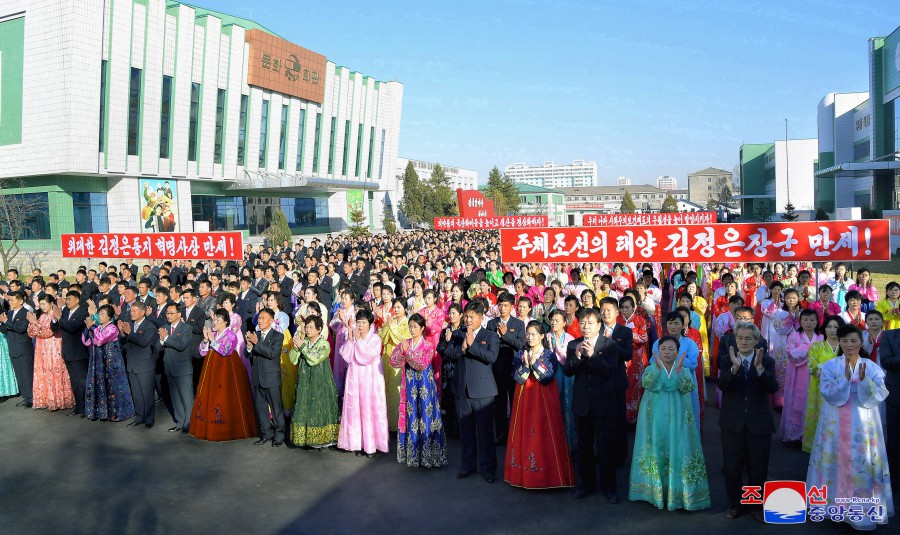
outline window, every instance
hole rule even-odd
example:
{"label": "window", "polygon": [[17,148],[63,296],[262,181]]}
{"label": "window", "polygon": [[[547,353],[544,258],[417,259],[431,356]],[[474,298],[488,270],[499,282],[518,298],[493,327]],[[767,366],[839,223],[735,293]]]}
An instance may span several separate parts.
{"label": "window", "polygon": [[194,195],[191,197],[193,221],[209,221],[210,230],[247,230],[247,199],[243,197],[226,197]]}
{"label": "window", "polygon": [[385,143],[385,136],[386,132],[385,129],[382,129],[381,134],[380,158],[379,167],[379,180],[381,180],[383,175],[383,166]]}
{"label": "window", "polygon": [[248,111],[248,95],[241,95],[239,123],[238,142],[238,146],[237,165],[241,166],[245,166],[246,134]]}
{"label": "window", "polygon": [[140,139],[140,117],[141,87],[142,73],[141,69],[131,68],[128,116],[128,132],[127,143],[128,155],[137,155]]}
{"label": "window", "polygon": [[358,127],[357,146],[355,168],[355,177],[360,178],[361,159],[362,141],[363,129],[363,125],[359,123]]}
{"label": "window", "polygon": [[372,177],[372,169],[374,152],[375,136],[375,128],[371,126],[370,131],[369,150],[368,159],[368,163],[366,175],[367,179]]}
{"label": "window", "polygon": [[188,148],[188,161],[197,161],[197,153],[198,135],[199,131],[198,127],[200,91],[200,83],[192,83],[190,101],[189,129]]}
{"label": "window", "polygon": [[262,100],[262,106],[260,130],[260,136],[258,158],[258,166],[261,168],[265,168],[266,164],[268,124],[269,102],[268,100]]}
{"label": "window", "polygon": [[160,134],[159,151],[159,158],[169,158],[169,151],[171,131],[171,110],[172,88],[172,77],[163,75],[161,106]]}
{"label": "window", "polygon": [[79,233],[93,233],[108,232],[108,218],[107,195],[103,193],[72,192],[74,220],[74,232]]}
{"label": "window", "polygon": [[296,171],[301,172],[303,171],[303,166],[305,142],[305,128],[306,110],[301,108],[300,115],[298,137],[297,158]]}
{"label": "window", "polygon": [[314,141],[313,170],[314,174],[319,172],[320,150],[320,139],[321,129],[322,115],[321,113],[317,113],[315,126]]}
{"label": "window", "polygon": [[284,170],[285,168],[286,139],[287,135],[288,111],[288,105],[282,105],[281,124],[279,143],[278,170]]}
{"label": "window", "polygon": [[854,162],[864,161],[869,159],[870,155],[870,141],[871,140],[867,139],[860,142],[855,143],[853,149],[853,154]]}
{"label": "window", "polygon": [[223,127],[225,110],[226,90],[224,89],[217,89],[217,95],[215,125],[214,158],[214,163],[221,164],[222,162],[222,154],[223,132],[224,128]]}
{"label": "window", "polygon": [[105,112],[106,104],[106,90],[108,73],[107,62],[106,60],[102,60],[101,65],[101,77],[100,100],[100,112],[99,135],[99,152],[105,152],[105,132],[106,116]]}
{"label": "window", "polygon": [[328,214],[328,206],[327,199],[313,198],[280,198],[280,206],[286,217],[288,222],[288,226],[292,229],[308,227],[320,227],[329,225]]}
{"label": "window", "polygon": [[346,176],[348,172],[348,158],[349,154],[350,132],[350,122],[348,119],[345,123],[344,142],[342,162],[342,176]]}
{"label": "window", "polygon": [[331,123],[329,157],[328,161],[327,172],[330,176],[334,171],[334,154],[335,150],[336,128],[336,117],[331,117]]}
{"label": "window", "polygon": [[[48,203],[48,193],[39,193],[13,194],[10,205],[29,209],[25,217],[23,230],[19,238],[24,240],[47,239],[51,238]],[[10,228],[0,219],[0,239],[12,239]]]}

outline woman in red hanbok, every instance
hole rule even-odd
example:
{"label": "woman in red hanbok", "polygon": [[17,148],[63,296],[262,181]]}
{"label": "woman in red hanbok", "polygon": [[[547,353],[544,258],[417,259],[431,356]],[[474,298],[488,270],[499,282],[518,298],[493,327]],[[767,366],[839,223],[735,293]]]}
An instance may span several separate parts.
{"label": "woman in red hanbok", "polygon": [[[426,325],[424,331],[424,338],[433,348],[437,348],[440,335],[445,324],[446,316],[443,310],[436,302],[436,292],[432,289],[427,289],[424,293],[425,307],[418,312],[426,321]],[[435,351],[433,357],[432,367],[433,371],[434,379],[437,388],[438,400],[442,399],[442,356]]]}
{"label": "woman in red hanbok", "polygon": [[558,389],[555,378],[558,361],[543,335],[541,322],[531,320],[526,327],[526,348],[516,353],[513,362],[513,377],[517,383],[510,421],[509,439],[504,470],[504,480],[513,486],[534,489],[572,487],[575,481],[563,423]]}
{"label": "woman in red hanbok", "polygon": [[642,378],[644,370],[647,365],[648,324],[644,318],[637,314],[633,297],[625,296],[619,302],[619,314],[616,319],[618,323],[632,329],[633,346],[632,359],[626,363],[626,373],[628,380],[628,388],[626,392],[626,419],[629,424],[633,424],[637,421],[641,398],[643,394]]}

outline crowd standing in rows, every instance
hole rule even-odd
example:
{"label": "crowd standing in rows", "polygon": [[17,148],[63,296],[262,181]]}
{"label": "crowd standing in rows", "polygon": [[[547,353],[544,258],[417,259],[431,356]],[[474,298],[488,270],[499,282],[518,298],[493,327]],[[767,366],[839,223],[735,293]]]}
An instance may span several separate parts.
{"label": "crowd standing in rows", "polygon": [[[81,267],[75,274],[34,272],[27,278],[11,269],[0,287],[0,397],[22,396],[18,406],[56,411],[148,429],[156,425],[157,403],[164,403],[173,423],[168,431],[214,441],[256,438],[254,445],[291,446],[318,451],[335,448],[369,457],[389,451],[390,432],[396,433],[396,460],[411,467],[435,468],[447,465],[447,436],[459,436],[462,455],[458,478],[478,473],[490,484],[497,477],[497,445],[505,445],[502,474],[510,485],[532,489],[574,487],[576,499],[598,491],[613,505],[624,496],[668,509],[698,510],[710,507],[709,476],[700,437],[707,404],[718,405],[729,519],[742,515],[743,487],[766,482],[773,435],[810,453],[807,486],[829,487],[824,515],[867,530],[893,515],[890,466],[900,463],[900,283],[890,282],[881,296],[864,267],[852,275],[844,264],[782,264],[514,264],[501,261],[497,232],[419,232],[360,238],[339,236],[271,247],[247,247],[243,262],[154,261],[139,268],[130,261]],[[635,433],[627,490],[617,488],[617,470],[628,462],[628,429]],[[834,499],[854,497],[863,502],[839,504]],[[777,430],[773,409],[782,411]]]}

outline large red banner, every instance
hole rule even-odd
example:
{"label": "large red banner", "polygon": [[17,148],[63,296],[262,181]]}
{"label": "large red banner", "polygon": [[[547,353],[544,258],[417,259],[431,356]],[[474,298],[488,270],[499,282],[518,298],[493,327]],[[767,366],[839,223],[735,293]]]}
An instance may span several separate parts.
{"label": "large red banner", "polygon": [[434,217],[434,230],[462,230],[485,229],[519,228],[542,227],[548,227],[548,216],[543,215],[541,216],[506,216],[484,217]]}
{"label": "large red banner", "polygon": [[61,236],[63,257],[72,258],[121,258],[187,260],[234,260],[239,261],[243,259],[242,232],[208,232],[206,233],[160,233],[152,234],[130,233],[74,234],[65,234]]}
{"label": "large red banner", "polygon": [[634,214],[584,214],[582,221],[583,226],[648,226],[671,225],[711,224],[717,222],[717,212],[708,211],[706,212],[687,212]]}
{"label": "large red banner", "polygon": [[889,221],[882,220],[826,221],[663,226],[646,228],[610,227],[603,229],[556,228],[504,229],[500,231],[503,262],[577,262],[594,261],[617,262],[751,262],[828,260],[833,261],[890,261]]}
{"label": "large red banner", "polygon": [[493,201],[487,198],[478,190],[464,190],[460,188],[456,189],[458,203],[459,213],[461,217],[491,217],[495,215]]}

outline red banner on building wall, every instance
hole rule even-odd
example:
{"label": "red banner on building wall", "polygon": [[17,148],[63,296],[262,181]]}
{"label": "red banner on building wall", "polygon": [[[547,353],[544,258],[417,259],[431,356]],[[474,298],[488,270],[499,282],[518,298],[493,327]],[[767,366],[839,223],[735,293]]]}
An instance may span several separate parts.
{"label": "red banner on building wall", "polygon": [[497,216],[495,217],[438,217],[434,218],[433,230],[462,230],[516,228],[548,227],[548,216]]}
{"label": "red banner on building wall", "polygon": [[890,261],[889,221],[880,220],[720,224],[714,225],[674,225],[645,228],[611,227],[604,229],[555,228],[501,229],[501,250],[503,262],[579,262],[594,261],[617,262],[751,262],[828,260],[833,261]]}
{"label": "red banner on building wall", "polygon": [[717,212],[707,211],[709,212],[688,212],[633,214],[584,214],[582,221],[583,226],[649,226],[672,225],[712,224],[717,222]]}
{"label": "red banner on building wall", "polygon": [[182,260],[234,260],[239,261],[243,259],[243,244],[241,232],[209,232],[207,233],[162,233],[150,234],[128,233],[76,234],[65,234],[61,235],[62,249],[62,256],[68,258],[120,258]]}

